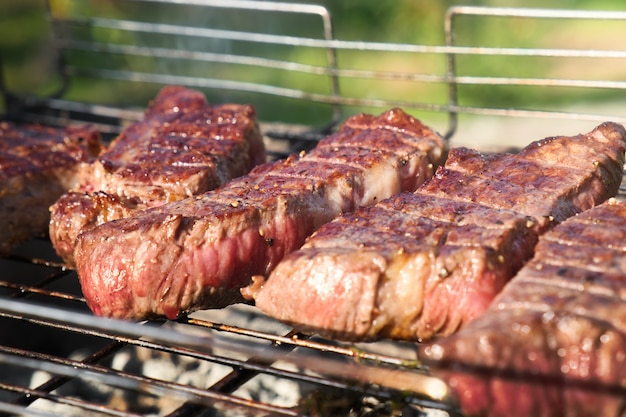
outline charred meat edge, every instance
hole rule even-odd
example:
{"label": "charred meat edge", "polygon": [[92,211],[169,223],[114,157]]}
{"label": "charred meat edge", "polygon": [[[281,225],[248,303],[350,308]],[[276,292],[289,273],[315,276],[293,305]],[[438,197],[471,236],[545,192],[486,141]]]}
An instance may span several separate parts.
{"label": "charred meat edge", "polygon": [[172,318],[181,312],[204,308],[216,308],[242,299],[239,289],[249,284],[251,276],[268,274],[285,254],[301,246],[305,238],[320,226],[338,215],[364,205],[370,205],[402,190],[413,190],[429,177],[444,157],[445,145],[438,134],[401,110],[393,109],[378,116],[361,114],[349,118],[338,131],[324,139],[311,151],[257,167],[248,175],[233,180],[218,190],[144,211],[140,215],[107,223],[80,235],[75,253],[80,281],[89,306],[98,315],[139,319],[162,315]]}
{"label": "charred meat edge", "polygon": [[621,180],[624,160],[624,128],[616,124],[605,123],[587,134],[570,137],[553,137],[534,142],[516,154],[483,155],[465,148],[453,148],[445,165],[413,194],[407,193],[339,218],[319,229],[300,249],[287,256],[266,281],[260,278],[246,292],[262,311],[303,331],[354,341],[388,338],[407,340],[424,340],[453,333],[481,314],[506,283],[532,254],[538,236],[566,218],[588,209],[616,194]]}
{"label": "charred meat edge", "polygon": [[79,234],[102,223],[129,216],[138,210],[156,206],[188,197],[219,187],[232,178],[245,174],[253,167],[265,161],[264,145],[255,118],[253,106],[233,104],[209,105],[201,92],[178,86],[165,86],[157,95],[145,111],[144,118],[126,128],[97,160],[84,167],[83,181],[59,199],[51,208],[50,237],[56,252],[70,268],[74,265],[73,253],[76,239]]}

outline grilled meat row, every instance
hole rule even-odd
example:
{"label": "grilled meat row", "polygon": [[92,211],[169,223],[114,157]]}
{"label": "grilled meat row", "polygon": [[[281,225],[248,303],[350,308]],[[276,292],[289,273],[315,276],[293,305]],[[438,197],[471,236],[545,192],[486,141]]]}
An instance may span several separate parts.
{"label": "grilled meat row", "polygon": [[584,417],[621,416],[626,408],[626,305],[624,298],[626,291],[626,204],[612,200],[567,220],[540,238],[535,255],[494,300],[484,314],[454,335],[424,346],[422,356],[436,374],[444,379],[456,394],[461,408],[467,416],[547,417],[576,416]]}
{"label": "grilled meat row", "polygon": [[2,226],[0,230],[0,253],[6,254],[15,246],[31,238],[47,235],[49,216],[48,207],[52,204],[65,192],[84,180],[83,168],[100,153],[103,145],[98,131],[91,126],[74,126],[66,128],[58,128],[35,125],[18,125],[8,122],[0,122],[0,215]]}
{"label": "grilled meat row", "polygon": [[268,274],[286,254],[300,247],[306,237],[323,224],[337,216],[361,206],[371,205],[401,191],[413,190],[431,176],[444,157],[444,143],[438,134],[399,109],[393,109],[379,116],[359,115],[349,118],[338,131],[324,139],[311,151],[257,167],[247,175],[231,181],[218,190],[138,212],[134,216],[106,223],[79,235],[75,255],[79,278],[88,304],[96,314],[114,317],[139,319],[160,315],[172,318],[183,312],[206,307],[219,307],[242,299],[238,288],[248,285],[252,276]]}
{"label": "grilled meat row", "polygon": [[179,86],[169,86],[162,89],[145,111],[144,118],[126,128],[92,164],[84,166],[83,181],[59,199],[51,209],[50,224],[50,238],[58,254],[70,266],[74,264],[73,252],[77,236],[84,231],[106,222],[129,216],[136,211],[193,196],[218,187],[233,178],[247,173],[252,167],[265,162],[265,153],[261,135],[255,119],[255,111],[251,106],[233,104],[209,105],[201,92]]}
{"label": "grilled meat row", "polygon": [[332,337],[358,341],[385,338],[424,340],[450,334],[482,314],[494,297],[532,254],[538,236],[565,219],[590,208],[616,194],[622,178],[626,133],[621,125],[605,123],[587,134],[570,137],[553,137],[532,143],[519,153],[482,156],[477,152],[462,148],[452,149],[445,165],[415,192],[397,195],[372,207],[363,208],[323,226],[298,250],[286,257],[267,280],[260,278],[244,292],[252,296],[261,310],[304,331],[320,333]]}

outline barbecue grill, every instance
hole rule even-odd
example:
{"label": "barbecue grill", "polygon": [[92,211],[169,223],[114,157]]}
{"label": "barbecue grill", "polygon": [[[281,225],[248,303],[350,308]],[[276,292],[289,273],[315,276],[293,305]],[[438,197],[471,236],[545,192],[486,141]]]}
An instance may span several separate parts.
{"label": "barbecue grill", "polygon": [[[81,121],[95,124],[109,139],[142,115],[142,109],[159,88],[170,83],[204,90],[210,101],[237,101],[256,105],[271,159],[309,148],[349,115],[359,111],[377,112],[397,106],[415,114],[441,131],[448,141],[489,150],[514,147],[545,136],[583,132],[606,120],[626,123],[626,106],[610,105],[626,87],[619,70],[626,62],[626,51],[612,48],[620,36],[612,29],[596,35],[598,43],[562,46],[526,37],[511,46],[466,37],[467,26],[494,22],[512,30],[573,28],[572,22],[604,28],[626,20],[626,12],[491,8],[454,6],[442,18],[443,43],[436,45],[336,39],[329,9],[322,6],[281,2],[234,0],[119,0],[100,7],[97,2],[49,2],[41,12],[50,24],[51,87],[45,93],[14,90],[9,79],[0,78],[6,119],[63,126]],[[47,239],[34,239],[0,261],[0,412],[10,415],[44,416],[73,415],[121,416],[306,415],[459,415],[442,382],[429,376],[410,343],[349,344],[298,333],[245,305],[195,313],[175,320],[134,323],[94,317],[86,307],[74,272],[63,267]],[[567,75],[521,75],[505,71],[503,63],[527,60],[544,71],[554,62],[567,62]],[[506,104],[499,96],[527,90],[541,93],[535,102]],[[473,74],[467,68],[477,61],[486,65]],[[286,108],[294,110],[289,120],[280,119]],[[483,101],[468,98],[484,92]],[[393,62],[397,67],[381,66],[381,62]]]}

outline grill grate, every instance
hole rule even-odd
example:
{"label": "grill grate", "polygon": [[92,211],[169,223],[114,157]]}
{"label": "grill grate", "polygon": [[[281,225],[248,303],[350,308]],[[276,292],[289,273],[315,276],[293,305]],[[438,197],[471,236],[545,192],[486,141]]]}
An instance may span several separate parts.
{"label": "grill grate", "polygon": [[[47,11],[57,67],[52,82],[54,94],[15,90],[0,76],[6,119],[60,125],[90,121],[111,137],[140,116],[147,100],[164,84],[181,84],[204,90],[212,101],[234,100],[256,105],[270,154],[275,158],[309,147],[350,113],[400,106],[430,121],[452,141],[464,141],[477,147],[512,147],[547,135],[584,132],[605,119],[626,123],[625,106],[600,107],[593,98],[600,90],[606,103],[623,93],[626,82],[609,69],[626,63],[626,51],[612,49],[604,36],[598,45],[566,47],[524,39],[521,45],[505,46],[467,37],[465,27],[492,21],[569,28],[572,21],[599,22],[603,25],[626,20],[626,12],[451,7],[443,18],[444,41],[441,45],[337,40],[329,11],[324,6],[238,0],[157,0],[113,1],[110,9],[93,2],[49,2]],[[148,415],[178,416],[249,415],[457,415],[444,387],[420,367],[412,344],[382,342],[356,346],[299,334],[243,305],[192,314],[175,322],[126,323],[91,316],[82,298],[75,273],[59,264],[48,240],[34,240],[16,249],[10,257],[0,260],[0,370],[0,413],[30,416],[64,415],[125,416]],[[566,94],[562,97],[591,97],[588,105],[540,100],[528,105],[503,103],[498,95],[477,101],[473,88],[497,95],[502,86]],[[575,62],[567,76],[501,73],[491,60],[523,59]],[[508,121],[506,139],[486,144],[484,127],[498,125],[503,118]],[[296,107],[294,119],[281,120],[282,109]],[[385,61],[407,63],[391,70],[379,64]],[[431,72],[414,71],[432,60]],[[301,58],[297,51],[308,50],[314,58]],[[487,71],[471,66],[484,60]],[[521,120],[524,128],[514,131],[515,120]],[[76,89],[76,85],[94,84],[92,89]],[[103,94],[102,85],[113,92],[109,97]],[[472,133],[478,119],[479,134]],[[622,39],[612,31],[609,38]]]}
{"label": "grill grate", "polygon": [[[416,380],[414,385],[434,383],[413,360],[371,352],[322,340],[310,339],[286,329],[281,336],[280,325],[271,322],[272,331],[265,330],[257,323],[251,327],[249,316],[256,314],[242,306],[231,307],[229,312],[214,312],[232,321],[246,316],[247,328],[208,320],[212,314],[200,313],[201,317],[184,317],[175,322],[127,323],[93,317],[84,310],[82,297],[68,293],[45,289],[65,280],[76,282],[76,276],[54,263],[35,258],[11,257],[10,261],[37,265],[54,270],[43,282],[33,285],[2,283],[0,287],[12,293],[3,300],[0,316],[52,330],[61,337],[68,332],[97,339],[99,343],[91,342],[83,358],[62,357],[39,351],[6,346],[0,346],[0,363],[26,370],[45,372],[54,375],[33,389],[5,383],[0,385],[2,389],[15,395],[8,402],[0,404],[0,410],[9,412],[19,405],[26,407],[38,399],[45,399],[67,407],[113,415],[134,415],[106,408],[102,405],[51,393],[74,378],[90,384],[94,382],[150,396],[170,396],[182,404],[169,415],[192,415],[200,409],[222,403],[232,407],[242,407],[256,415],[299,415],[295,408],[240,397],[235,393],[239,387],[260,374],[297,383],[339,390],[347,395],[371,395],[382,401],[401,400],[407,406],[427,406],[445,410],[449,406],[418,396],[406,399],[393,384]],[[130,347],[162,353],[175,362],[184,358],[199,362],[208,362],[231,370],[210,386],[201,388],[115,369],[110,365],[102,365],[113,355]],[[78,308],[65,306],[61,308],[46,301],[30,301],[37,295],[52,301],[76,304]],[[296,372],[284,364],[301,368]],[[381,386],[370,383],[379,379]],[[275,367],[276,362],[282,362],[283,366]],[[86,342],[76,348],[85,348]]]}
{"label": "grill grate", "polygon": [[[8,118],[62,124],[78,119],[101,122],[103,130],[115,134],[124,123],[141,117],[141,109],[163,84],[179,84],[205,90],[211,100],[241,100],[256,105],[262,120],[269,122],[266,131],[272,137],[292,136],[285,122],[301,134],[303,129],[315,140],[346,116],[357,111],[373,111],[398,106],[428,118],[446,137],[471,136],[458,122],[458,117],[487,117],[524,119],[524,127],[546,121],[581,122],[584,128],[608,120],[626,122],[623,106],[602,107],[597,104],[618,99],[626,84],[622,77],[626,54],[619,42],[626,12],[494,8],[454,6],[443,17],[444,45],[341,40],[334,38],[330,12],[323,6],[266,1],[116,0],[107,8],[93,0],[80,7],[74,2],[49,2],[48,12],[57,71],[47,88],[56,90],[46,96],[4,89]],[[468,26],[491,26],[514,33],[507,39],[513,46],[503,45],[468,32]],[[580,22],[596,25],[577,30],[598,32],[573,46],[570,38]],[[527,94],[533,99],[526,102],[507,101],[507,96]],[[293,120],[281,120],[286,109],[291,110]],[[512,133],[513,137],[526,141],[534,139]],[[541,134],[549,135],[555,132],[545,126]],[[541,71],[518,70],[523,66],[537,68]],[[527,34],[533,31],[540,33],[534,39]],[[555,101],[547,100],[552,94],[561,98]],[[125,11],[123,19],[116,10]]]}

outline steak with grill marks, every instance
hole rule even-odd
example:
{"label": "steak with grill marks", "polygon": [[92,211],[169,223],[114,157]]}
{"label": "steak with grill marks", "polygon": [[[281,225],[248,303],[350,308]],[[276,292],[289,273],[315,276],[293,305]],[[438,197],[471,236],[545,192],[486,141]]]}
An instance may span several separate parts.
{"label": "steak with grill marks", "polygon": [[463,148],[451,149],[446,165],[414,193],[404,193],[377,204],[338,218],[321,228],[308,239],[301,249],[289,254],[267,279],[260,278],[242,292],[263,311],[304,331],[320,333],[331,337],[358,341],[385,338],[420,340],[450,334],[482,314],[494,297],[532,254],[539,235],[566,218],[588,209],[616,194],[622,177],[626,135],[622,126],[607,122],[585,135],[549,138],[532,144],[516,154],[500,154],[484,157],[477,152]]}
{"label": "steak with grill marks", "polygon": [[456,394],[464,415],[502,417],[531,416],[552,417],[573,415],[583,417],[621,416],[626,407],[626,204],[612,199],[602,205],[567,220],[540,238],[535,255],[494,300],[485,314],[454,335],[424,347],[422,356],[437,375],[445,379]]}
{"label": "steak with grill marks", "polygon": [[87,179],[76,189],[62,196],[51,209],[50,236],[56,251],[68,265],[73,265],[73,253],[76,237],[82,232],[102,223],[131,215],[135,211],[196,195],[220,186],[232,178],[245,174],[254,166],[265,162],[264,144],[256,122],[254,109],[250,106],[233,104],[208,105],[202,93],[182,87],[170,86],[162,89],[146,110],[144,118],[125,129],[89,169]]}
{"label": "steak with grill marks", "polygon": [[305,238],[321,225],[342,213],[379,201],[403,190],[413,190],[433,174],[435,167],[443,160],[445,148],[440,136],[400,109],[393,109],[376,117],[365,115],[352,116],[337,132],[326,137],[311,151],[257,167],[247,175],[233,180],[218,190],[150,209],[132,217],[104,224],[80,235],[75,253],[79,278],[89,306],[98,315],[139,319],[159,315],[174,318],[181,312],[202,308],[218,307],[241,300],[240,287],[248,285],[252,275],[268,274],[287,253],[301,246]]}
{"label": "steak with grill marks", "polygon": [[102,145],[99,132],[90,126],[74,126],[66,128],[57,128],[34,125],[18,125],[8,122],[0,122],[0,216],[2,223],[0,234],[0,253],[6,254],[16,245],[34,237],[46,235],[49,218],[48,207],[67,190],[74,187],[83,180],[83,167],[101,151]]}

